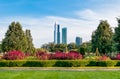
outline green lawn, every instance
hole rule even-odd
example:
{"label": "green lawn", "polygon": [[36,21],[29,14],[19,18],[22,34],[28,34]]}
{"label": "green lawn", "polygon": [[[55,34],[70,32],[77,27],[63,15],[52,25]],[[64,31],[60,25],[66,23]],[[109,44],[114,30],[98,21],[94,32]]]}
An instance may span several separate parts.
{"label": "green lawn", "polygon": [[19,71],[13,70],[0,70],[0,79],[120,79],[120,71],[81,71],[83,72],[79,71],[44,71],[28,70],[21,70],[23,71],[17,70]]}

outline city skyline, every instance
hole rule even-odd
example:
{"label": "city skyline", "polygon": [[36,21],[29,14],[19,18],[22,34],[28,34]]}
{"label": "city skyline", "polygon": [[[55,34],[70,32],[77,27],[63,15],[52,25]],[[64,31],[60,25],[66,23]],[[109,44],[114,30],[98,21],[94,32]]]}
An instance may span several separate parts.
{"label": "city skyline", "polygon": [[54,39],[53,28],[54,23],[60,24],[62,26],[66,26],[66,28],[70,28],[67,31],[68,42],[66,43],[74,42],[76,36],[79,36],[83,38],[83,42],[91,40],[91,37],[92,33],[97,27],[101,19],[102,20],[108,20],[108,22],[111,26],[112,27],[116,27],[117,25],[116,17],[120,16],[120,8],[119,10],[120,4],[120,0],[62,0],[58,1],[54,0],[14,0],[0,0],[0,41],[2,41],[7,30],[12,21],[19,21],[21,24],[24,30],[26,29],[30,29],[33,38],[33,42],[35,46],[36,47],[40,47],[42,44],[50,42],[53,42]]}

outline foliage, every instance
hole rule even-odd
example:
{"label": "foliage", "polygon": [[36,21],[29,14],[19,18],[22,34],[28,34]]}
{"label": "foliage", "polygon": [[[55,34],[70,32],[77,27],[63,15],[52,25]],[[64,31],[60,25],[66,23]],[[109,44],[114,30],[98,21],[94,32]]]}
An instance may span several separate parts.
{"label": "foliage", "polygon": [[51,43],[47,44],[44,44],[40,47],[47,50],[50,52],[55,52],[59,51],[64,52],[66,50],[67,44],[58,44]]}
{"label": "foliage", "polygon": [[64,52],[66,48],[67,45],[65,44],[56,44],[55,47],[55,52],[59,51]]}
{"label": "foliage", "polygon": [[42,60],[48,60],[50,58],[50,54],[46,53],[47,52],[42,52],[38,51],[36,54],[37,59]]}
{"label": "foliage", "polygon": [[63,52],[56,52],[56,53],[51,55],[51,59],[64,60],[77,60],[82,59],[82,55],[77,52],[71,52],[67,53]]}
{"label": "foliage", "polygon": [[120,61],[110,60],[105,61],[107,60],[104,61],[95,61],[91,60],[93,61],[83,60],[43,60],[45,61],[41,60],[9,60],[5,61],[0,61],[0,67],[81,67],[85,66],[83,67],[94,66],[99,66],[103,67],[101,66],[107,67],[116,66],[120,66]]}
{"label": "foliage", "polygon": [[86,60],[94,60],[99,61],[97,60],[101,61],[106,60],[111,60],[108,56],[102,55],[104,56],[94,56],[91,55],[87,56],[83,59]]}
{"label": "foliage", "polygon": [[23,32],[22,27],[19,22],[14,23],[16,22],[12,22],[9,26],[9,27],[5,35],[5,37],[2,41],[2,50],[3,52],[7,52],[13,50],[19,50],[23,52],[26,52],[27,45],[27,41],[24,31]]}
{"label": "foliage", "polygon": [[113,40],[112,39],[113,35],[112,28],[111,30],[110,26],[107,21],[104,21],[102,20],[99,25],[96,31],[93,32],[92,37],[92,48],[94,53],[97,47],[99,51],[102,55],[103,54],[107,53],[112,52],[112,46]]}
{"label": "foliage", "polygon": [[120,60],[120,54],[117,54],[116,59],[119,60]]}
{"label": "foliage", "polygon": [[111,60],[108,56],[104,55],[103,56],[99,56],[98,60],[102,61],[101,60],[103,61],[104,60]]}
{"label": "foliage", "polygon": [[86,47],[84,46],[80,46],[80,48],[78,50],[79,53],[83,55],[85,55]]}
{"label": "foliage", "polygon": [[2,51],[1,42],[0,45],[0,54]]}
{"label": "foliage", "polygon": [[115,61],[110,60],[108,61],[98,61],[98,66],[103,66],[108,67],[115,66],[117,62]]}
{"label": "foliage", "polygon": [[75,43],[69,43],[67,47],[68,49],[68,51],[76,51],[77,49],[77,47]]}
{"label": "foliage", "polygon": [[99,56],[93,56],[89,55],[91,56],[87,56],[83,59],[86,60],[98,60],[99,58]]}
{"label": "foliage", "polygon": [[14,50],[15,51],[10,51],[3,55],[2,59],[11,60],[21,60],[25,58],[25,56],[23,52]]}
{"label": "foliage", "polygon": [[25,33],[27,40],[27,45],[26,52],[28,53],[32,53],[32,55],[35,51],[34,44],[33,46],[32,40],[33,42],[32,36],[30,30],[27,29],[25,32]]}
{"label": "foliage", "polygon": [[116,46],[118,52],[120,53],[120,18],[116,19],[118,20],[118,27],[115,28],[115,32],[114,39]]}
{"label": "foliage", "polygon": [[28,56],[24,59],[27,60],[37,60],[36,56]]}

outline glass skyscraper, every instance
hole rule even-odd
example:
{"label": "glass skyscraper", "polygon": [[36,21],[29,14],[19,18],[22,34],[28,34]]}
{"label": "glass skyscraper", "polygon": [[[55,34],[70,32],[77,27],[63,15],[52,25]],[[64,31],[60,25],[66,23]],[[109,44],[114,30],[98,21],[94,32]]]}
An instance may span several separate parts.
{"label": "glass skyscraper", "polygon": [[56,36],[57,38],[56,31],[56,24],[55,22],[54,29],[54,44],[56,44]]}
{"label": "glass skyscraper", "polygon": [[67,28],[62,28],[62,42],[63,44],[67,44]]}
{"label": "glass skyscraper", "polygon": [[76,37],[76,45],[78,46],[82,44],[82,38],[80,37]]}
{"label": "glass skyscraper", "polygon": [[60,25],[58,23],[57,28],[57,44],[60,44]]}

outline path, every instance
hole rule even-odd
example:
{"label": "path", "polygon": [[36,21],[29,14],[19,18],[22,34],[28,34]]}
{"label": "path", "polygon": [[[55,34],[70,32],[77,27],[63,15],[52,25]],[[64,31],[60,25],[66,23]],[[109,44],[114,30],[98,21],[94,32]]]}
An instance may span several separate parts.
{"label": "path", "polygon": [[54,70],[63,71],[120,71],[120,67],[0,67],[0,70],[51,70],[49,71],[53,70],[54,72]]}

